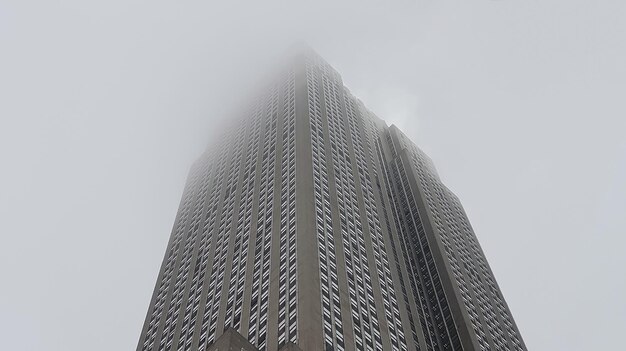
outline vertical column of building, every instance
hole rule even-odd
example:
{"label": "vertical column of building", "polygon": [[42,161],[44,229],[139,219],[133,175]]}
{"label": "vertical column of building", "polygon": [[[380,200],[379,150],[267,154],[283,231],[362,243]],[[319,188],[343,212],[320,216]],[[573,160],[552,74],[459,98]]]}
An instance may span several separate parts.
{"label": "vertical column of building", "polygon": [[242,157],[242,152],[244,140],[244,134],[242,130],[232,129],[229,134],[230,151],[228,157],[226,170],[219,179],[220,189],[219,195],[213,194],[219,198],[219,214],[210,233],[214,241],[212,261],[208,284],[208,290],[203,293],[205,297],[205,306],[203,312],[200,349],[204,348],[215,340],[219,328],[218,319],[220,313],[222,293],[226,271],[226,263],[230,239],[229,230],[232,224],[235,201],[234,195],[237,190],[238,173]]}
{"label": "vertical column of building", "polygon": [[269,288],[270,284],[272,236],[274,219],[274,207],[276,160],[276,149],[278,114],[278,89],[273,86],[267,100],[266,115],[264,122],[264,133],[261,163],[261,176],[259,185],[257,231],[254,246],[254,260],[248,334],[249,341],[263,351],[267,345],[268,329]]}
{"label": "vertical column of building", "polygon": [[[341,88],[343,98],[340,105],[343,111],[343,123],[345,131],[344,135],[347,147],[346,157],[347,163],[347,170],[354,186],[351,192],[355,212],[356,238],[365,254],[359,254],[360,265],[364,266],[362,279],[355,282],[361,284],[367,298],[366,305],[375,311],[371,313],[371,324],[370,329],[373,334],[374,346],[384,349],[398,350],[399,346],[392,320],[391,329],[389,323],[390,319],[386,318],[387,312],[385,306],[390,303],[390,297],[384,281],[383,258],[377,235],[380,226],[379,215],[373,208],[372,176],[369,169],[369,162],[364,151],[364,143],[367,144],[368,140],[363,128],[365,123],[362,116],[357,114],[355,106],[355,99],[346,88]],[[390,340],[393,333],[395,344]],[[365,335],[369,330],[364,330]]]}
{"label": "vertical column of building", "polygon": [[[224,228],[226,232],[226,249],[222,251],[221,258],[226,264],[225,268],[220,267],[220,271],[224,270],[223,279],[224,283],[219,294],[219,313],[217,319],[217,328],[215,333],[218,338],[228,327],[232,327],[235,310],[235,302],[238,294],[243,294],[243,281],[245,277],[245,268],[246,262],[242,259],[243,233],[239,225],[239,218],[234,214],[239,214],[246,205],[242,200],[244,181],[245,181],[246,191],[245,195],[248,195],[248,180],[245,176],[249,158],[241,156],[255,155],[257,151],[249,150],[249,144],[254,142],[253,133],[248,122],[237,126],[238,136],[233,164],[233,170],[230,175],[229,182],[232,182],[227,189],[227,195],[229,207],[229,216]],[[247,129],[248,133],[244,134]]]}
{"label": "vertical column of building", "polygon": [[255,184],[260,133],[260,123],[261,115],[257,112],[253,113],[249,121],[246,125],[247,133],[244,159],[238,175],[241,185],[236,195],[236,214],[231,233],[232,240],[232,250],[229,261],[229,274],[228,285],[223,303],[226,307],[223,322],[224,328],[231,327],[240,332],[247,323],[242,323],[242,316],[244,312],[244,293],[246,285],[246,275],[248,266],[252,219],[252,212]]}
{"label": "vertical column of building", "polygon": [[[199,226],[203,213],[208,185],[211,180],[208,169],[210,163],[207,159],[196,162],[192,168],[185,193],[179,211],[174,231],[171,237],[171,244],[166,255],[166,259],[162,267],[163,274],[151,306],[151,320],[147,324],[146,336],[142,338],[144,342],[140,347],[144,350],[161,350],[170,349],[174,343],[174,339],[179,333],[179,322],[183,314],[181,312],[183,301],[188,293],[192,278],[189,274],[191,265],[194,258],[194,251],[197,246],[199,230]],[[163,314],[166,310],[168,314]]]}
{"label": "vertical column of building", "polygon": [[486,322],[478,306],[479,302],[476,289],[474,288],[478,283],[476,274],[472,274],[474,264],[469,253],[469,248],[466,241],[462,237],[461,229],[458,225],[458,220],[451,206],[450,197],[451,193],[444,187],[440,192],[439,200],[444,200],[440,205],[443,217],[440,226],[445,227],[445,231],[450,234],[442,236],[442,241],[455,279],[459,290],[461,299],[468,315],[470,324],[476,337],[478,343],[481,348],[487,348],[494,343],[490,333],[485,333]]}
{"label": "vertical column of building", "polygon": [[345,326],[344,331],[347,349],[366,350],[364,349],[383,350],[383,343],[378,316],[381,300],[375,298],[375,291],[371,271],[376,272],[374,262],[370,236],[364,234],[367,229],[367,218],[363,202],[363,193],[356,187],[360,180],[357,176],[356,165],[357,161],[352,143],[352,130],[346,114],[343,84],[338,74],[326,64],[321,65],[324,108],[327,124],[329,160],[330,176],[331,204],[335,216],[333,225],[336,238],[340,240],[337,251],[340,295],[343,318]]}
{"label": "vertical column of building", "polygon": [[407,153],[403,152],[397,168],[401,168],[404,190],[409,198],[409,207],[419,215],[422,227],[417,230],[426,240],[421,244],[428,245],[426,253],[427,265],[434,268],[431,272],[432,287],[426,287],[430,297],[431,291],[433,297],[430,301],[433,319],[441,342],[445,347],[456,348],[462,347],[466,350],[476,349],[475,342],[468,333],[465,317],[459,307],[459,301],[452,283],[451,272],[443,256],[439,239],[435,232],[433,222],[429,212],[424,211],[423,199],[415,180],[415,176],[409,167],[406,159]]}
{"label": "vertical column of building", "polygon": [[[351,195],[353,199],[356,226],[355,231],[356,237],[352,234],[353,248],[357,242],[362,252],[358,252],[359,264],[363,266],[361,280],[357,279],[355,283],[362,285],[359,291],[359,305],[367,307],[370,311],[371,324],[369,328],[362,326],[365,337],[365,345],[369,344],[367,339],[368,333],[372,335],[374,348],[400,350],[400,343],[393,319],[386,316],[392,315],[391,309],[392,299],[385,281],[385,273],[383,267],[386,253],[379,240],[380,228],[380,215],[374,206],[372,179],[373,175],[370,171],[371,161],[365,154],[364,145],[369,145],[369,140],[365,128],[365,121],[356,108],[356,99],[342,86],[343,97],[341,106],[343,110],[344,136],[348,147],[346,155],[347,170],[351,180]],[[359,350],[359,342],[355,336],[355,342]],[[351,301],[354,307],[355,301]]]}
{"label": "vertical column of building", "polygon": [[193,226],[193,231],[199,231],[200,235],[196,240],[196,249],[194,250],[193,267],[190,284],[186,297],[186,305],[184,317],[182,321],[181,333],[177,350],[189,350],[195,348],[194,342],[197,338],[198,331],[196,327],[197,322],[198,311],[201,307],[200,301],[202,293],[206,269],[207,261],[206,252],[210,246],[210,240],[209,231],[207,226],[208,214],[211,206],[214,206],[211,194],[215,192],[219,187],[217,183],[219,167],[218,165],[224,165],[224,159],[220,162],[205,155],[203,157],[207,163],[214,163],[211,168],[211,172],[205,174],[206,180],[211,183],[210,187],[203,191],[204,204],[199,219]]}
{"label": "vertical column of building", "polygon": [[[492,314],[489,301],[485,300],[485,283],[480,281],[479,277],[476,273],[476,265],[474,261],[474,255],[468,255],[468,249],[464,240],[460,236],[460,229],[458,225],[458,219],[454,216],[450,207],[452,193],[440,182],[435,168],[431,160],[398,130],[394,130],[395,136],[407,151],[408,162],[407,166],[414,175],[415,182],[413,186],[418,197],[418,207],[430,226],[431,240],[435,249],[435,261],[440,270],[444,272],[443,286],[446,291],[454,318],[457,322],[460,338],[466,349],[493,346],[498,344],[497,340],[507,340],[506,336],[494,329],[496,322],[492,325],[484,318],[484,314]],[[485,324],[490,333],[485,333]]]}
{"label": "vertical column of building", "polygon": [[[341,319],[343,336],[338,328],[335,332],[337,338],[343,337],[346,350],[357,349],[357,337],[361,347],[365,345],[364,336],[373,349],[374,344],[370,326],[371,320],[367,309],[364,284],[366,280],[371,283],[368,272],[364,273],[369,277],[363,279],[363,268],[359,261],[360,253],[365,254],[365,249],[361,250],[361,244],[356,237],[355,215],[352,198],[354,182],[347,175],[346,159],[347,149],[339,105],[338,88],[341,84],[340,76],[321,60],[317,67],[320,74],[320,90],[322,94],[322,125],[325,143],[326,163],[328,171],[328,179],[323,180],[328,183],[330,190],[330,204],[333,239],[336,244],[336,268],[337,282],[330,282],[338,285],[338,289],[340,301],[340,314],[335,314],[336,318]],[[357,281],[360,277],[361,282],[358,287],[363,293],[361,305],[357,296]],[[361,318],[363,322],[366,336],[361,329]]]}
{"label": "vertical column of building", "polygon": [[417,209],[416,197],[411,188],[411,179],[403,162],[406,152],[388,132],[385,136],[393,151],[392,160],[390,164],[393,196],[396,207],[396,216],[399,229],[408,258],[407,265],[410,271],[409,278],[414,291],[416,304],[421,305],[420,321],[424,330],[428,348],[440,348],[445,350],[460,349],[449,306],[442,287],[441,278],[433,258],[433,249],[429,240],[422,216]]}
{"label": "vertical column of building", "polygon": [[403,171],[406,175],[406,180],[417,211],[419,213],[430,250],[433,262],[437,270],[441,285],[438,289],[443,290],[446,301],[442,306],[451,317],[446,319],[446,327],[449,331],[456,330],[459,341],[466,350],[478,349],[479,345],[473,332],[469,316],[462,303],[462,298],[454,276],[454,266],[457,262],[448,258],[451,247],[451,238],[444,226],[440,199],[444,198],[439,192],[439,183],[433,182],[437,176],[435,168],[431,161],[393,126],[390,131],[394,141],[402,150],[400,159]]}
{"label": "vertical column of building", "polygon": [[269,299],[267,317],[267,325],[268,335],[265,348],[260,350],[277,350],[278,348],[279,302],[280,283],[279,278],[281,274],[280,265],[281,229],[281,221],[282,215],[281,208],[282,198],[284,194],[289,189],[283,188],[283,162],[282,164],[284,150],[283,135],[285,128],[285,114],[284,105],[287,77],[283,71],[276,83],[277,98],[276,99],[276,109],[275,136],[273,148],[277,159],[274,163],[274,169],[272,203],[272,225],[271,234],[269,288]]}
{"label": "vertical column of building", "polygon": [[212,163],[212,170],[210,174],[206,174],[207,180],[211,181],[211,186],[206,195],[200,230],[201,234],[198,241],[198,247],[195,260],[192,280],[188,300],[187,310],[191,306],[191,314],[186,313],[183,323],[188,326],[189,330],[186,334],[185,349],[196,349],[199,343],[205,346],[209,326],[201,330],[204,313],[206,306],[206,295],[208,284],[207,267],[212,264],[214,241],[213,230],[221,203],[219,195],[223,189],[222,182],[225,173],[230,152],[230,145],[226,143],[221,143],[219,148],[210,151],[217,156],[206,161]]}
{"label": "vertical column of building", "polygon": [[[199,226],[203,213],[205,197],[200,197],[200,184],[208,182],[206,171],[200,171],[198,175],[199,179],[196,183],[196,192],[189,207],[190,209],[185,225],[182,229],[186,240],[180,242],[182,246],[174,271],[175,280],[168,296],[167,315],[164,316],[165,320],[161,332],[159,350],[171,350],[178,338],[178,322],[182,320],[183,311],[183,307],[186,303],[185,298],[192,280],[192,278],[189,274],[193,259],[199,230],[193,226]],[[199,166],[205,162],[201,160],[195,163]]]}
{"label": "vertical column of building", "polygon": [[[374,260],[370,262],[370,269],[377,273],[374,277],[377,287],[374,291],[376,301],[382,301],[378,304],[380,324],[386,326],[386,332],[383,332],[383,348],[394,350],[416,350],[415,344],[408,344],[405,336],[404,327],[409,325],[407,313],[408,306],[400,307],[396,290],[400,290],[399,283],[394,282],[392,265],[391,267],[389,260],[392,251],[389,239],[389,233],[385,232],[388,222],[385,218],[387,210],[374,188],[374,184],[378,185],[376,190],[381,191],[378,166],[376,166],[378,159],[374,157],[374,152],[378,135],[377,128],[373,115],[359,104],[354,97],[350,96],[346,101],[347,116],[352,132],[350,139],[354,145],[355,168],[353,172],[357,175],[357,193],[362,193],[363,206],[360,217],[366,219],[367,234],[365,239],[369,250],[373,251]],[[412,333],[408,329],[406,333]]]}
{"label": "vertical column of building", "polygon": [[319,59],[315,57],[310,57],[310,62],[307,66],[310,92],[309,99],[311,114],[311,131],[312,139],[316,224],[320,265],[320,274],[322,301],[322,310],[325,346],[324,350],[335,350],[354,349],[352,322],[350,317],[348,288],[345,275],[345,261],[342,237],[339,235],[340,231],[337,192],[333,159],[333,153],[330,138],[328,115],[329,104],[332,104],[325,89],[325,78],[321,70]]}
{"label": "vertical column of building", "polygon": [[217,322],[218,328],[215,335],[219,337],[229,326],[242,332],[242,312],[244,308],[244,293],[247,282],[246,277],[250,247],[250,231],[252,216],[252,199],[254,195],[254,190],[257,158],[259,154],[259,125],[265,121],[265,110],[263,107],[260,112],[253,114],[253,118],[242,121],[241,130],[246,130],[246,140],[243,153],[244,156],[236,172],[230,176],[237,179],[238,186],[232,195],[235,203],[231,224],[227,227],[229,240],[228,250],[226,254],[227,267],[224,277],[225,284],[222,289],[220,304],[220,312]]}
{"label": "vertical column of building", "polygon": [[282,103],[281,153],[280,172],[280,197],[276,197],[280,201],[279,234],[279,248],[277,256],[278,276],[277,306],[275,310],[278,314],[277,323],[277,343],[280,348],[287,342],[297,342],[297,265],[296,206],[296,135],[295,78],[295,72],[293,68],[287,72],[285,80],[281,89]]}
{"label": "vertical column of building", "polygon": [[[451,213],[450,225],[456,232],[456,243],[458,254],[464,262],[465,276],[469,278],[471,283],[467,288],[472,298],[469,302],[468,311],[477,320],[481,322],[481,326],[487,325],[490,332],[487,336],[481,328],[483,343],[487,341],[497,349],[510,350],[522,350],[526,349],[506,303],[503,298],[494,277],[482,251],[461,204],[455,194],[449,193],[447,198]],[[499,334],[506,337],[494,340]],[[498,334],[498,327],[502,330]]]}
{"label": "vertical column of building", "polygon": [[413,299],[409,299],[409,293],[407,289],[407,271],[403,261],[399,238],[395,225],[392,225],[392,217],[393,209],[388,188],[390,188],[385,157],[388,151],[383,149],[380,137],[386,126],[369,111],[364,106],[360,105],[359,112],[363,115],[364,125],[368,133],[370,142],[367,148],[370,162],[370,168],[373,175],[373,181],[376,185],[372,195],[375,206],[382,222],[377,228],[378,244],[381,248],[381,252],[384,275],[381,279],[381,288],[385,294],[383,281],[387,287],[388,301],[385,305],[387,319],[393,316],[393,323],[388,322],[389,328],[395,328],[395,333],[390,331],[391,342],[394,346],[394,333],[401,348],[415,351],[426,348],[421,331],[414,318],[418,314]]}
{"label": "vertical column of building", "polygon": [[173,337],[170,344],[166,346],[166,350],[171,349],[179,350],[190,349],[192,345],[195,321],[192,320],[192,315],[198,308],[197,302],[196,298],[200,295],[201,289],[198,285],[198,255],[202,246],[203,229],[200,225],[203,223],[206,212],[209,187],[215,185],[212,178],[214,167],[210,167],[212,160],[207,153],[197,161],[197,163],[201,169],[202,178],[200,182],[201,185],[196,198],[190,224],[187,230],[187,237],[185,245],[184,258],[181,264],[179,275],[181,288],[177,295],[176,305],[178,306],[171,323],[175,326],[170,332]]}
{"label": "vertical column of building", "polygon": [[392,248],[396,265],[397,278],[403,295],[402,303],[408,313],[408,319],[414,347],[418,350],[432,350],[434,346],[428,329],[425,308],[420,297],[422,293],[415,277],[415,260],[406,236],[404,226],[402,222],[398,191],[395,184],[396,178],[393,171],[393,161],[398,155],[391,141],[386,127],[383,123],[379,128],[378,137],[376,145],[383,184],[379,186],[380,195],[386,209],[385,214],[386,226],[389,236],[388,245]]}
{"label": "vertical column of building", "polygon": [[432,161],[397,129],[392,128],[395,140],[407,151],[405,163],[412,173],[414,192],[418,194],[418,208],[425,218],[430,227],[428,232],[432,234],[433,247],[437,248],[435,259],[439,269],[444,272],[443,285],[451,305],[451,309],[457,322],[460,337],[466,349],[491,348],[498,350],[517,350],[524,349],[523,343],[508,311],[478,243],[459,202],[455,195],[441,183]]}
{"label": "vertical column of building", "polygon": [[204,350],[208,344],[209,334],[209,318],[213,307],[212,296],[206,296],[215,288],[211,283],[217,272],[212,272],[216,242],[215,232],[218,224],[224,199],[221,195],[224,190],[223,183],[226,175],[230,153],[230,143],[223,142],[213,151],[219,155],[215,163],[215,171],[211,176],[213,185],[207,196],[206,207],[198,251],[194,269],[194,279],[197,279],[193,285],[195,291],[193,299],[192,315],[190,316],[189,325],[193,330],[191,347],[185,349],[195,349]]}
{"label": "vertical column of building", "polygon": [[188,177],[174,225],[166,251],[152,299],[137,349],[138,350],[159,350],[161,332],[165,321],[163,312],[166,311],[167,299],[172,287],[172,277],[174,273],[179,255],[180,244],[183,239],[184,233],[184,228],[191,205],[192,199],[196,189],[197,183],[200,178],[200,173],[198,165],[194,164]]}
{"label": "vertical column of building", "polygon": [[325,344],[324,340],[325,336],[322,326],[322,319],[320,265],[316,208],[316,203],[321,195],[321,184],[317,178],[319,178],[320,166],[313,161],[318,157],[319,148],[316,138],[315,155],[313,153],[313,137],[312,133],[313,123],[317,126],[319,111],[319,96],[314,100],[317,93],[312,88],[312,77],[306,64],[304,56],[300,56],[295,67],[295,99],[296,119],[295,124],[296,156],[296,240],[297,262],[296,266],[298,287],[297,298],[297,336],[298,344],[304,351],[324,350]]}
{"label": "vertical column of building", "polygon": [[476,284],[469,268],[474,265],[469,256],[463,254],[466,250],[464,242],[459,240],[459,234],[456,222],[451,212],[449,198],[451,192],[440,182],[435,168],[431,160],[402,134],[396,129],[395,133],[399,141],[408,151],[407,155],[410,159],[410,166],[416,177],[416,185],[419,195],[418,208],[422,211],[430,224],[433,235],[433,240],[439,249],[436,253],[435,260],[440,270],[445,271],[443,285],[450,302],[451,309],[456,320],[461,340],[464,344],[466,349],[472,348],[487,347],[493,343],[491,336],[486,334],[483,327],[484,321],[480,315],[476,313],[474,289],[468,288]]}
{"label": "vertical column of building", "polygon": [[[259,209],[261,202],[260,198],[261,194],[261,183],[265,176],[262,172],[262,167],[265,157],[262,151],[262,146],[265,142],[265,130],[270,127],[266,124],[267,118],[265,99],[265,95],[257,101],[255,108],[253,133],[254,147],[254,152],[250,154],[250,165],[248,169],[246,177],[253,187],[248,192],[245,201],[246,203],[245,218],[243,222],[243,230],[248,234],[245,269],[245,282],[243,290],[241,320],[241,324],[240,331],[242,335],[250,337],[253,332],[257,330],[257,325],[250,322],[251,316],[257,313],[257,309],[252,309],[253,288],[257,288],[258,292],[258,285],[253,287],[253,280],[258,278],[255,269],[258,265],[258,258],[256,254],[258,234],[262,234],[259,230],[259,220],[261,216]],[[251,326],[255,329],[250,330]],[[254,298],[258,298],[257,294]]]}

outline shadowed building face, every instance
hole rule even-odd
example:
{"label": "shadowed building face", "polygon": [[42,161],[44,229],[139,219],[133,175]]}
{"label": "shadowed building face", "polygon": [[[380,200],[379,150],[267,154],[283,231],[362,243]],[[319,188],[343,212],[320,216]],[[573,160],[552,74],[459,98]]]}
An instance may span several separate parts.
{"label": "shadowed building face", "polygon": [[395,127],[387,127],[344,87],[340,75],[314,53],[304,49],[248,109],[242,122],[225,130],[222,140],[205,152],[192,167],[140,339],[137,351],[186,350],[213,350],[221,343],[239,343],[263,350],[300,347],[303,351],[338,350],[525,350],[525,346],[457,197],[442,184],[430,159]]}

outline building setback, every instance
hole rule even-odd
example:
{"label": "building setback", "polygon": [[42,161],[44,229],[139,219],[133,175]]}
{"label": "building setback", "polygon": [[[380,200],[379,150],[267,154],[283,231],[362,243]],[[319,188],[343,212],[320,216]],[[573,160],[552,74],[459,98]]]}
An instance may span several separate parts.
{"label": "building setback", "polygon": [[347,90],[337,72],[315,54],[307,50],[299,54],[251,106],[242,122],[225,130],[220,141],[206,151],[192,166],[138,345],[137,351],[190,350],[215,350],[217,339],[228,330],[220,342],[225,343],[237,332],[260,350],[299,349],[303,351],[338,350],[527,350],[458,198],[442,184],[430,159],[394,126],[388,127]]}

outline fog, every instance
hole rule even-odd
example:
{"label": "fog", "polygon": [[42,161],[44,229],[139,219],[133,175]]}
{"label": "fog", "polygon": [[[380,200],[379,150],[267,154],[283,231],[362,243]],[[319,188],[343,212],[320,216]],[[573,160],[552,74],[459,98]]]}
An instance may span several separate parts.
{"label": "fog", "polygon": [[0,7],[0,350],[100,351],[135,349],[190,165],[250,93],[250,88],[294,42],[306,42],[339,71],[349,89],[380,117],[395,124],[432,157],[444,182],[460,197],[529,350],[618,350],[626,324],[626,235],[626,21],[626,3],[618,0],[490,0],[365,2],[245,2],[107,0],[103,1],[1,1]]}

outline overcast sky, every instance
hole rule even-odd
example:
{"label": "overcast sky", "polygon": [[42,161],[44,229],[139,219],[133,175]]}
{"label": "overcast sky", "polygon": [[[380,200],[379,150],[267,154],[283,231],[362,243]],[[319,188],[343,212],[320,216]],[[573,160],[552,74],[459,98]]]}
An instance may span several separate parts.
{"label": "overcast sky", "polygon": [[0,0],[0,350],[100,351],[135,350],[189,167],[217,131],[215,127],[242,98],[251,78],[293,40],[304,39],[342,74],[347,87],[380,117],[397,125],[433,158],[445,183],[460,196],[529,350],[614,350],[622,348],[626,321],[626,25],[626,2],[619,0],[488,0],[372,2],[252,5],[241,1],[218,6],[205,1],[74,0],[46,1]]}

